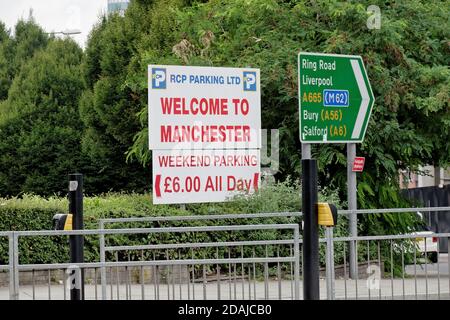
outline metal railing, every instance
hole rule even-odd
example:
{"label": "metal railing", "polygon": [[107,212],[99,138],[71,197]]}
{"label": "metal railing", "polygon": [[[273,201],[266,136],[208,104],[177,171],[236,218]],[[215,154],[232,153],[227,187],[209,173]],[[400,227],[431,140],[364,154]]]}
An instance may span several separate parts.
{"label": "metal railing", "polygon": [[[140,287],[140,298],[144,300],[146,291],[155,292],[154,299],[175,299],[175,285],[179,286],[180,299],[192,298],[219,299],[225,295],[223,282],[221,270],[227,270],[226,276],[229,287],[234,286],[234,299],[267,299],[272,298],[299,299],[300,254],[298,242],[300,238],[298,224],[264,224],[262,225],[246,225],[190,227],[148,228],[66,231],[16,231],[5,234],[9,239],[10,260],[8,267],[10,278],[10,299],[18,299],[22,297],[42,298],[42,288],[37,288],[34,281],[28,291],[21,290],[20,281],[20,272],[31,271],[48,271],[47,291],[49,300],[55,296],[60,299],[68,297],[66,284],[61,288],[56,288],[51,279],[56,274],[49,271],[65,271],[69,269],[94,270],[93,284],[86,291],[86,298],[100,299],[98,284],[101,288],[101,299],[108,299],[106,269],[110,269],[109,275],[110,299],[132,299],[132,283],[130,275],[132,270],[139,270],[142,276],[145,272],[144,268],[150,268],[153,275],[153,283],[145,283],[145,277],[141,276],[135,286]],[[123,261],[107,261],[79,263],[75,266],[69,263],[29,264],[19,264],[19,240],[26,237],[63,236],[79,235],[88,236],[153,234],[181,233],[255,231],[263,230],[283,230],[291,232],[290,238],[270,241],[235,241],[207,243],[200,242],[181,244],[160,244],[154,247],[133,246],[109,247],[100,247],[104,258],[106,251],[123,251],[166,250],[188,248],[192,250],[215,247],[217,253],[224,248],[238,247],[242,249],[240,257],[232,256],[228,249],[229,256],[220,256],[199,258],[194,256],[190,259],[173,259],[167,254],[166,260],[157,257],[152,260],[146,259]],[[279,275],[283,265],[289,268],[290,279],[284,284],[279,276],[278,284],[279,288],[277,297],[271,296],[269,290],[269,268],[270,264],[276,264]],[[269,245],[286,246],[290,249],[283,255],[269,256],[266,249],[265,255],[259,257],[256,247]],[[209,283],[207,267],[215,267],[214,284]],[[253,256],[244,255],[243,246],[252,246]],[[265,276],[263,288],[257,277],[260,268]],[[291,291],[282,297],[282,287],[290,286]],[[116,276],[116,295],[113,294],[113,270]],[[242,295],[236,295],[238,280],[242,286]],[[160,272],[163,268],[165,284],[160,283]],[[182,296],[182,284],[187,288],[187,297]],[[121,295],[120,290],[122,291],[125,284],[125,296]],[[100,270],[100,284],[98,280],[98,270]],[[161,293],[167,288],[167,296]],[[179,268],[179,273],[174,272],[175,267]],[[200,286],[196,283],[200,279]],[[195,275],[201,272],[201,276]]]}
{"label": "metal railing", "polygon": [[[100,229],[77,231],[20,231],[0,232],[0,239],[8,241],[9,253],[8,264],[0,265],[0,271],[8,272],[9,289],[0,291],[0,299],[68,299],[70,286],[67,271],[75,267],[86,272],[85,299],[302,299],[301,264],[301,238],[298,223],[294,223],[301,212],[272,213],[122,218],[100,220]],[[321,285],[321,299],[450,299],[450,255],[437,254],[437,263],[431,263],[426,257],[428,253],[425,240],[425,252],[419,251],[415,241],[418,237],[423,238],[450,239],[450,233],[388,235],[345,237],[334,237],[332,228],[326,228],[325,238],[320,239],[320,249],[322,253]],[[21,251],[30,249],[19,245],[21,239],[33,237],[51,237],[81,235],[99,240],[99,261],[79,264],[61,263],[20,264]],[[240,219],[246,219],[245,224],[190,227],[174,227],[109,229],[104,228],[131,223],[198,221],[214,220],[224,221],[231,218],[233,224]],[[338,214],[345,215],[354,212],[358,214],[374,214],[420,212],[450,213],[450,207],[407,208],[342,211]],[[358,252],[355,264],[359,266],[358,277],[349,279],[349,244],[353,242]],[[250,232],[267,232],[277,235],[274,239],[250,238]],[[173,243],[165,236],[175,234],[183,235],[184,242]],[[123,243],[110,236],[134,237],[140,238]],[[223,241],[213,236],[222,232],[234,235]],[[264,224],[264,218],[295,218],[276,220],[280,223]],[[262,219],[256,225],[254,218]],[[145,237],[161,236],[150,240]]]}
{"label": "metal railing", "polygon": [[[450,233],[437,233],[433,234],[416,234],[377,236],[339,237],[327,242],[327,261],[331,267],[327,269],[327,299],[450,299],[450,255],[439,254],[439,241],[436,241],[437,251],[428,251],[425,239],[425,251],[420,251],[414,242],[421,239],[433,238],[437,239],[442,238],[450,239]],[[359,268],[357,277],[350,279],[348,264],[349,264],[349,253],[348,248],[351,242],[355,243],[358,253],[355,263]],[[342,252],[342,257],[337,258],[334,251],[329,252],[328,247],[329,243],[335,246],[341,244]],[[333,274],[338,271],[334,266],[335,259],[339,259],[341,271],[338,278]],[[437,261],[431,263],[428,258],[429,253],[435,253]]]}

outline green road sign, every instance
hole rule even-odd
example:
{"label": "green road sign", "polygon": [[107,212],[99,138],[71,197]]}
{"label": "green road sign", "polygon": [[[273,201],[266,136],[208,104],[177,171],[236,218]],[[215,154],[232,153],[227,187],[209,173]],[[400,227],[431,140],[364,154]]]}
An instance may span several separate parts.
{"label": "green road sign", "polygon": [[374,102],[374,98],[370,84],[361,56],[300,52],[298,56],[299,82],[299,103],[300,141],[306,143],[359,143],[363,141]]}

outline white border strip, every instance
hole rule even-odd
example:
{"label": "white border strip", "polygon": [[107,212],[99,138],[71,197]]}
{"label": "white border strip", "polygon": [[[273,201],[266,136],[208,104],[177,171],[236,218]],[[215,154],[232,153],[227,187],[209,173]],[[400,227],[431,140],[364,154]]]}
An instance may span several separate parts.
{"label": "white border strip", "polygon": [[367,111],[369,105],[370,99],[368,92],[361,70],[358,60],[352,59],[350,61],[362,98],[356,121],[353,130],[352,135],[352,139],[358,139],[360,135]]}

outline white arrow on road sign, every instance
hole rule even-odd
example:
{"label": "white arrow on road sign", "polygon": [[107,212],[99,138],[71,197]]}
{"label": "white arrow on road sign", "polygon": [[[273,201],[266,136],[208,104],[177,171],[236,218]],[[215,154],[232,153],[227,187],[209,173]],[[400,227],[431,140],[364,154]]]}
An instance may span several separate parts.
{"label": "white arrow on road sign", "polygon": [[353,58],[350,62],[353,70],[362,99],[356,121],[353,129],[352,136],[353,139],[357,139],[360,135],[365,118],[368,107],[370,102],[370,98],[362,73],[358,60],[353,60]]}

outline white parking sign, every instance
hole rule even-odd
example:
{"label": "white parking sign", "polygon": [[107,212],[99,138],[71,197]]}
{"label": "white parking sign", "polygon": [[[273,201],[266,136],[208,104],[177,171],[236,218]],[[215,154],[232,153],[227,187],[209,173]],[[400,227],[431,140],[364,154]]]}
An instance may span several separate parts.
{"label": "white parking sign", "polygon": [[260,133],[261,124],[260,87],[259,69],[242,68],[198,67],[149,65],[149,80],[149,149],[214,149],[261,148]]}

